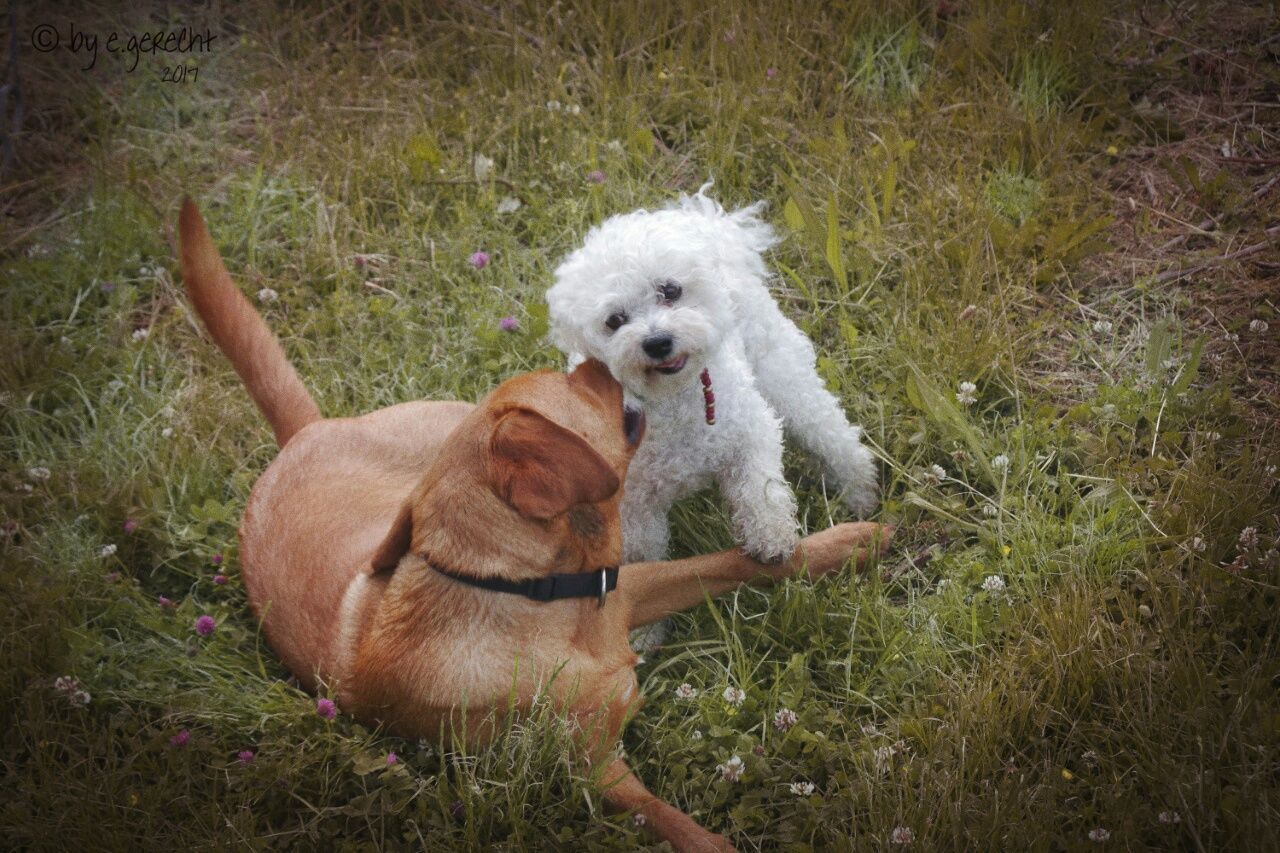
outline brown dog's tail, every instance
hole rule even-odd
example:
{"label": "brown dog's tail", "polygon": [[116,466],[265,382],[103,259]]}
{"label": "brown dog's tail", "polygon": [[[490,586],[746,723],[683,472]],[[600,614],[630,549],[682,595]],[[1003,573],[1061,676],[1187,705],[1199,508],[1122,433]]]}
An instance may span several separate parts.
{"label": "brown dog's tail", "polygon": [[189,198],[184,200],[179,221],[182,273],[188,295],[217,345],[231,362],[255,402],[272,426],[278,446],[283,447],[298,430],[322,417],[317,406],[286,357],[280,343],[248,300],[231,279],[194,202]]}

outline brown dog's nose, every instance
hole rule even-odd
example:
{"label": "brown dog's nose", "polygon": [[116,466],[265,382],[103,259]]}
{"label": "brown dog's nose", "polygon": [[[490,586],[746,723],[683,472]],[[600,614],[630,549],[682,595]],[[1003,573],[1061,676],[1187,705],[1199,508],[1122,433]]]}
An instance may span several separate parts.
{"label": "brown dog's nose", "polygon": [[671,354],[673,347],[674,339],[672,335],[663,333],[649,336],[644,339],[642,343],[642,348],[646,354],[655,359],[661,359],[665,358]]}
{"label": "brown dog's nose", "polygon": [[643,436],[646,422],[644,412],[631,406],[625,406],[624,411],[623,423],[625,436],[629,445],[633,446],[637,445]]}

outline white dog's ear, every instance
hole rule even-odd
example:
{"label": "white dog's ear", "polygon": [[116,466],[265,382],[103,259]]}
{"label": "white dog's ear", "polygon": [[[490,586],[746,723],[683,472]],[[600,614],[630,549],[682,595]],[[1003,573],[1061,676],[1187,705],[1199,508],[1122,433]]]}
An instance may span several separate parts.
{"label": "white dog's ear", "polygon": [[707,180],[695,194],[682,197],[676,204],[680,209],[701,214],[723,225],[733,226],[725,229],[725,236],[740,248],[759,255],[780,241],[772,226],[760,217],[769,203],[763,200],[730,212],[726,211],[718,202],[705,194],[713,185],[713,181]]}
{"label": "white dog's ear", "polygon": [[762,219],[761,215],[768,206],[768,202],[762,200],[727,214],[728,219],[737,225],[740,238],[745,247],[756,253],[762,253],[778,243],[780,239],[771,225]]}
{"label": "white dog's ear", "polygon": [[[545,293],[545,300],[549,308],[550,334],[551,342],[565,353],[583,353],[587,351],[587,343],[581,329],[585,308],[575,297],[574,291],[570,282],[575,272],[570,266],[570,261],[566,261],[555,272],[556,283]],[[577,367],[576,363],[571,363],[568,367]]]}

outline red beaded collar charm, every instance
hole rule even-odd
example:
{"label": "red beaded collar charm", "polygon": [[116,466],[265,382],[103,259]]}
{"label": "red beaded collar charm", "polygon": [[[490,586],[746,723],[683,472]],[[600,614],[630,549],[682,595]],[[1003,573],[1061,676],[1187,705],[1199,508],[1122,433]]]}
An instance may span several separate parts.
{"label": "red beaded collar charm", "polygon": [[703,387],[703,391],[705,403],[705,411],[706,423],[709,425],[715,425],[715,397],[711,387],[711,380],[708,369],[704,368],[700,375],[700,380]]}

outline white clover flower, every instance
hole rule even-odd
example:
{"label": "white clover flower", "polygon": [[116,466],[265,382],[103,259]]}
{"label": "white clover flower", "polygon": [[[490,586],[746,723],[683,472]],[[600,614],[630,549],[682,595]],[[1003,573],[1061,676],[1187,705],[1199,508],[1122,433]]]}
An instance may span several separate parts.
{"label": "white clover flower", "polygon": [[815,786],[812,782],[804,781],[790,783],[789,788],[790,793],[796,796],[807,797],[813,794],[815,790]]}
{"label": "white clover flower", "polygon": [[1098,827],[1090,831],[1088,834],[1089,839],[1095,842],[1100,843],[1105,842],[1109,839],[1111,835],[1110,831],[1102,827]]}
{"label": "white clover flower", "polygon": [[1258,542],[1258,536],[1256,527],[1250,526],[1241,530],[1238,539],[1238,544],[1240,548],[1248,550],[1257,546]]}
{"label": "white clover flower", "polygon": [[795,726],[798,721],[798,717],[795,712],[787,708],[781,708],[775,714],[773,718],[773,725],[779,732],[784,732]]}
{"label": "white clover flower", "polygon": [[734,755],[724,763],[717,765],[716,769],[724,780],[733,783],[738,782],[743,774],[745,767],[743,760],[738,755]]}
{"label": "white clover flower", "polygon": [[976,393],[977,387],[974,382],[964,381],[959,384],[956,396],[958,402],[967,406],[976,403],[977,399]]}
{"label": "white clover flower", "polygon": [[1113,329],[1113,322],[1106,320],[1097,320],[1092,325],[1092,329],[1095,333],[1104,335],[1110,333]]}
{"label": "white clover flower", "polygon": [[171,427],[166,427],[161,430],[161,437],[167,439],[172,437],[174,433],[174,429]]}
{"label": "white clover flower", "polygon": [[1234,343],[1239,341],[1239,336],[1237,333],[1229,332],[1225,332],[1223,336],[1224,340],[1230,343]]}
{"label": "white clover flower", "polygon": [[675,690],[675,694],[678,699],[687,700],[693,699],[697,694],[697,690],[687,683],[681,683]]}
{"label": "white clover flower", "polygon": [[497,214],[507,214],[515,212],[522,206],[522,202],[518,198],[511,196],[507,196],[500,200],[496,208]]}
{"label": "white clover flower", "polygon": [[580,114],[581,110],[580,105],[576,104],[572,104],[566,107],[566,112],[572,115],[576,115]]}
{"label": "white clover flower", "polygon": [[890,835],[890,843],[895,845],[908,846],[914,842],[915,838],[913,830],[907,827],[900,826],[894,828]]}
{"label": "white clover flower", "polygon": [[27,476],[32,480],[45,481],[51,478],[51,470],[46,467],[38,466],[36,467],[28,468],[26,472]]}
{"label": "white clover flower", "polygon": [[559,112],[562,108],[562,104],[557,100],[548,100],[546,103],[546,109],[551,112]]}
{"label": "white clover flower", "polygon": [[132,341],[139,342],[146,340],[149,334],[149,328],[144,327],[135,330],[132,334]]}
{"label": "white clover flower", "polygon": [[738,707],[745,701],[746,695],[744,691],[735,687],[731,686],[725,688],[722,694],[724,701],[734,707]]}
{"label": "white clover flower", "polygon": [[117,544],[109,543],[104,545],[100,548],[98,553],[99,557],[104,558],[110,557],[116,553],[118,549]]}
{"label": "white clover flower", "polygon": [[478,152],[473,159],[473,169],[474,175],[477,181],[482,182],[486,181],[495,163],[493,159],[488,157]]}
{"label": "white clover flower", "polygon": [[947,578],[942,578],[937,583],[935,589],[937,593],[942,593],[951,586],[951,581]]}
{"label": "white clover flower", "polygon": [[937,485],[946,480],[947,476],[946,470],[939,465],[935,464],[924,470],[921,480],[928,485]]}
{"label": "white clover flower", "polygon": [[1260,319],[1255,319],[1250,322],[1249,327],[1250,332],[1259,334],[1267,332],[1269,328],[1268,322]]}
{"label": "white clover flower", "polygon": [[264,304],[268,304],[276,302],[279,298],[279,295],[277,291],[268,287],[264,287],[258,291],[257,296],[258,300]]}
{"label": "white clover flower", "polygon": [[997,472],[1002,473],[1008,470],[1010,463],[1009,457],[1005,454],[999,454],[991,460],[991,467]]}
{"label": "white clover flower", "polygon": [[1157,819],[1162,823],[1167,824],[1176,824],[1181,822],[1180,814],[1178,812],[1165,810],[1160,812]]}
{"label": "white clover flower", "polygon": [[993,503],[987,503],[982,506],[982,512],[985,517],[994,518],[998,516],[999,512],[999,507]]}
{"label": "white clover flower", "polygon": [[998,593],[1003,592],[1006,588],[1006,584],[1003,578],[998,575],[988,575],[982,582],[981,587],[983,590],[991,593]]}
{"label": "white clover flower", "polygon": [[699,741],[703,739],[703,735],[701,731],[695,729],[691,734],[691,739],[695,741]]}
{"label": "white clover flower", "polygon": [[624,147],[621,141],[617,139],[611,139],[606,144],[606,148],[615,153],[623,153]]}
{"label": "white clover flower", "polygon": [[91,699],[89,692],[83,689],[77,679],[71,676],[61,676],[54,681],[54,689],[63,695],[68,702],[74,707],[85,707],[90,703]]}

